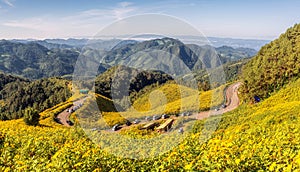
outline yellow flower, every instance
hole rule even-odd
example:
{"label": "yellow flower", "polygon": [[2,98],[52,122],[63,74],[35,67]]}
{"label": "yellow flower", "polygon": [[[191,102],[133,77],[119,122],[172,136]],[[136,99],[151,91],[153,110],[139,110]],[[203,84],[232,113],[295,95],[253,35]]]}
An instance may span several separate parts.
{"label": "yellow flower", "polygon": [[187,165],[185,165],[184,169],[187,170],[192,170],[193,164],[191,163]]}
{"label": "yellow flower", "polygon": [[235,162],[238,166],[241,160],[240,159],[236,159]]}
{"label": "yellow flower", "polygon": [[270,165],[269,169],[270,171],[274,171],[276,167],[276,163],[274,162]]}

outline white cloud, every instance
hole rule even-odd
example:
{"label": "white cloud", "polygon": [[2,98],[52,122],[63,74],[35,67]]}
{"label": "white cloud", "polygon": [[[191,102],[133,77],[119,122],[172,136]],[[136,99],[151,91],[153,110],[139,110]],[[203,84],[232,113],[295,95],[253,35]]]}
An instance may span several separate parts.
{"label": "white cloud", "polygon": [[72,16],[65,17],[64,19],[70,20],[70,19],[74,20],[78,19],[82,20],[83,19],[88,20],[92,20],[96,18],[99,19],[101,18],[114,20],[118,19],[118,20],[128,16],[132,13],[138,10],[137,9],[137,8],[133,6],[133,3],[127,2],[120,2],[122,3],[118,3],[116,7],[112,8],[104,9],[92,9],[84,11],[81,12],[76,15]]}
{"label": "white cloud", "polygon": [[29,18],[21,20],[14,20],[6,22],[5,21],[2,25],[10,27],[15,27],[29,29],[44,31],[49,30],[49,25],[46,18],[40,17],[38,18]]}
{"label": "white cloud", "polygon": [[131,2],[127,2],[126,1],[118,3],[119,6],[124,8],[130,6],[134,4]]}
{"label": "white cloud", "polygon": [[121,7],[123,8],[117,8],[112,10],[113,14],[114,17],[119,20],[122,19],[132,12],[135,11],[135,8]]}
{"label": "white cloud", "polygon": [[[103,28],[117,20],[123,19],[130,16],[152,12],[157,10],[153,10],[148,8],[138,7],[133,4],[134,3],[124,1],[117,4],[113,7],[109,7],[100,9],[90,9],[66,16],[56,17],[52,16],[40,16],[29,18],[22,19],[18,20],[9,20],[0,24],[0,28],[1,30],[1,25],[6,32],[0,33],[0,37],[7,37],[4,35],[8,35],[13,38],[19,37],[20,38],[37,37],[41,39],[46,38],[52,38],[59,37],[63,38],[72,37],[81,37],[97,35]],[[162,3],[160,8],[164,7]]]}
{"label": "white cloud", "polygon": [[[120,20],[121,19],[139,12],[139,9],[129,2],[121,2],[114,7],[102,9],[91,9],[84,11],[82,11],[76,14],[67,16],[59,17],[49,16],[40,16],[29,18],[22,19],[18,20],[11,20],[5,21],[0,24],[0,28],[3,27],[12,35],[19,37],[35,37],[39,34],[39,38],[60,37],[73,37],[88,36],[92,36],[96,34],[105,26],[111,23],[116,20]],[[12,31],[20,30],[20,32],[14,32]],[[0,33],[0,37],[4,35]],[[36,34],[31,35],[35,32]]]}
{"label": "white cloud", "polygon": [[[172,4],[166,4],[162,3],[158,5],[156,5],[154,9],[148,7],[146,8],[142,6],[137,7],[136,5],[131,2],[125,1],[118,3],[114,6],[98,9],[91,9],[71,14],[72,15],[58,17],[53,15],[49,16],[38,16],[29,18],[25,18],[16,20],[8,20],[0,22],[0,30],[4,31],[0,33],[0,38],[14,38],[18,37],[21,38],[36,37],[40,38],[69,37],[78,37],[91,36],[95,35],[106,26],[114,22],[114,21],[124,19],[124,18],[138,14],[142,14],[157,11],[157,9],[164,9],[167,5],[169,6]],[[13,5],[14,0],[0,0],[0,1],[4,2],[9,3]]]}
{"label": "white cloud", "polygon": [[2,0],[2,2],[11,7],[14,7],[14,4],[9,0]]}

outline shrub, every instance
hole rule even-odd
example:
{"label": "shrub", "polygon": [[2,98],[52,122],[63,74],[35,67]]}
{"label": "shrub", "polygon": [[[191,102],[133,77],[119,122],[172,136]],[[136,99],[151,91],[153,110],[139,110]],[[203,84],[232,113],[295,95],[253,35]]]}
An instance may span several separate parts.
{"label": "shrub", "polygon": [[32,108],[28,108],[25,110],[24,117],[24,121],[27,125],[36,126],[39,124],[39,120],[40,116],[38,112]]}

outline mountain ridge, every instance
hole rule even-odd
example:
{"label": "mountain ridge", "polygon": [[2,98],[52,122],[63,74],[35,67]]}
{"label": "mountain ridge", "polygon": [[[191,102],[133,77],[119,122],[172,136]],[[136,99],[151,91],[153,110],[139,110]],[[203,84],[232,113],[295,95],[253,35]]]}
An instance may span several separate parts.
{"label": "mountain ridge", "polygon": [[[131,41],[122,41],[117,43],[113,39],[108,46],[112,51],[104,50],[106,54],[104,57],[107,64],[102,66],[101,73],[113,66],[120,65],[120,62],[130,66],[145,68],[155,68],[170,73],[181,74],[176,72],[177,68],[186,70],[185,74],[190,70],[196,70],[203,69],[204,66],[213,68],[232,60],[230,54],[228,54],[223,57],[220,56],[221,61],[216,60],[219,54],[215,54],[213,46],[207,49],[194,45],[187,45],[178,40],[170,38],[166,38],[164,39],[158,39],[141,42]],[[32,42],[23,43],[12,41],[2,40],[0,43],[0,71],[31,79],[37,79],[58,76],[71,75],[74,71],[74,66],[79,55],[87,56],[89,51],[94,52],[93,48],[101,47],[103,44],[98,45],[93,43],[85,49],[81,50],[68,45],[43,42]],[[245,58],[249,56],[245,53],[240,53],[238,58]],[[100,60],[96,52],[96,56],[95,59],[96,61]],[[203,55],[201,58],[195,53],[193,51]],[[237,49],[232,49],[236,52],[239,53]],[[205,65],[201,64],[204,59]],[[174,62],[174,57],[180,57],[176,59]],[[195,50],[190,50],[192,46]],[[155,60],[151,57],[159,58]],[[165,56],[164,59],[157,57],[162,57]]]}

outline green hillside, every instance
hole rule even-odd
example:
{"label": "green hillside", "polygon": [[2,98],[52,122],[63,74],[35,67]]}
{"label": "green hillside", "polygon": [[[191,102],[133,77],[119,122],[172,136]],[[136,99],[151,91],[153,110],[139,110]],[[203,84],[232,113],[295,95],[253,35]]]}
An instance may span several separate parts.
{"label": "green hillside", "polygon": [[114,100],[117,99],[121,99],[125,96],[130,96],[131,94],[135,94],[147,86],[154,84],[160,85],[170,80],[174,79],[169,75],[159,71],[145,71],[132,68],[124,66],[116,66],[109,69],[104,73],[99,75],[95,80],[95,92],[109,98],[113,96]]}
{"label": "green hillside", "polygon": [[71,96],[71,92],[68,86],[70,81],[63,80],[59,78],[50,78],[48,79],[42,79],[30,82],[25,80],[17,80],[13,82],[6,84],[4,88],[0,92],[2,96],[2,104],[0,104],[0,119],[2,120],[13,119],[17,119],[22,117],[26,108],[32,107],[38,111],[38,112],[42,112],[43,110],[47,109],[67,100]]}
{"label": "green hillside", "polygon": [[289,29],[277,39],[268,44],[261,49],[256,57],[254,58],[244,67],[242,79],[244,79],[243,95],[249,100],[256,96],[263,98],[269,97],[272,93],[278,90],[283,86],[293,80],[293,78],[299,78],[300,74],[300,24],[299,24]]}
{"label": "green hillside", "polygon": [[61,76],[73,73],[75,63],[79,54],[77,51],[64,49],[54,49],[50,50],[43,46],[37,43],[32,42],[27,44],[1,40],[0,43],[0,71],[7,73],[9,73],[31,79],[35,79],[44,78],[48,77]]}
{"label": "green hillside", "polygon": [[182,75],[187,71],[180,71],[185,69],[187,66],[189,70],[193,71],[210,68],[215,68],[225,63],[254,56],[257,52],[255,50],[244,48],[240,48],[236,49],[229,47],[223,47],[215,48],[211,46],[200,46],[193,44],[184,44],[179,40],[171,38],[164,38],[160,39],[156,39],[130,44],[113,49],[111,51],[107,52],[103,59],[105,63],[111,66],[122,65],[126,65],[142,67],[146,69],[156,68],[176,75]]}
{"label": "green hillside", "polygon": [[[5,86],[6,85],[10,83],[19,81],[22,82],[28,81],[28,80],[18,77],[6,74],[0,72],[0,90],[2,90]],[[0,97],[1,99],[3,98],[1,97]]]}
{"label": "green hillside", "polygon": [[227,46],[224,46],[216,48],[216,50],[220,56],[220,57],[228,59],[228,61],[233,61],[240,60],[246,58],[255,56],[257,53],[258,52],[253,49],[247,48],[234,48]]}

